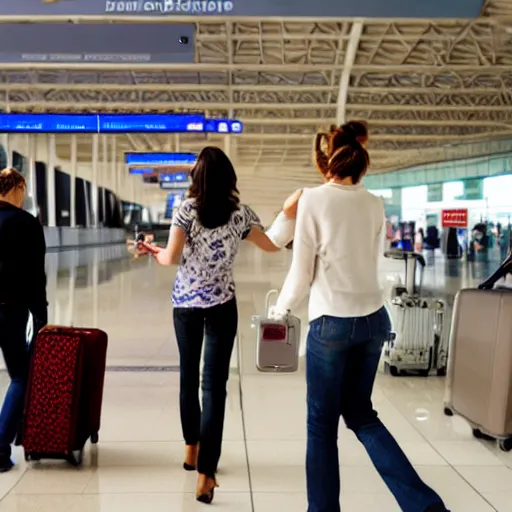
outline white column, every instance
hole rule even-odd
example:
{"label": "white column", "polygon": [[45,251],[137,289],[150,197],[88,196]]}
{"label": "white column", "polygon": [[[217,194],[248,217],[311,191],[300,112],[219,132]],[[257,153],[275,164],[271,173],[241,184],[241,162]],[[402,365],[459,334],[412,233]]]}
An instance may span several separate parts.
{"label": "white column", "polygon": [[97,228],[99,224],[98,205],[98,168],[99,146],[99,136],[95,134],[92,137],[92,168],[91,191],[91,204],[92,214],[91,225],[93,228]]}
{"label": "white column", "polygon": [[103,134],[102,139],[102,179],[101,181],[103,190],[102,191],[102,206],[101,217],[103,218],[103,222],[105,222],[106,210],[106,187],[109,181],[108,178],[109,171],[108,158],[108,136]]}
{"label": "white column", "polygon": [[226,135],[224,141],[224,151],[228,158],[231,158],[231,137],[230,135]]}
{"label": "white column", "polygon": [[36,136],[30,134],[26,134],[27,162],[27,179],[28,185],[27,194],[30,199],[30,211],[34,216],[38,216],[37,191],[37,179],[35,170],[36,154],[37,141]]}
{"label": "white column", "polygon": [[70,183],[70,227],[76,227],[76,188],[77,166],[77,138],[76,134],[71,134],[71,142]]}
{"label": "white column", "polygon": [[5,151],[6,155],[6,166],[7,168],[12,167],[12,152],[10,149],[10,139],[9,134],[5,133],[1,135],[1,144],[3,147]]}
{"label": "white column", "polygon": [[111,151],[110,168],[109,172],[110,172],[109,184],[113,192],[117,194],[117,188],[116,190],[117,180],[117,139],[114,134],[111,139]]}
{"label": "white column", "polygon": [[56,227],[57,224],[56,207],[55,172],[56,158],[56,145],[55,134],[48,134],[48,152],[47,175],[47,198],[48,220],[48,227]]}
{"label": "white column", "polygon": [[123,183],[122,178],[122,174],[125,167],[124,162],[120,161],[116,162],[115,175],[114,190],[115,194],[120,198],[124,197],[125,192],[124,191]]}

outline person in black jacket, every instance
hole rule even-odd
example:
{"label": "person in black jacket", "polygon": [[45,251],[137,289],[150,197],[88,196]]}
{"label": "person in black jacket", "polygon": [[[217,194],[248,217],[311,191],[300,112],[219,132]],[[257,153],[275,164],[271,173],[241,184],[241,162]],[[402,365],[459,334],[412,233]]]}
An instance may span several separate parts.
{"label": "person in black jacket", "polygon": [[46,246],[42,225],[34,216],[22,209],[26,188],[24,176],[12,169],[4,169],[0,174],[0,346],[11,381],[0,414],[0,472],[9,471],[13,466],[11,459],[11,446],[19,432],[22,418],[30,361],[29,346],[27,342],[27,326],[31,312],[33,319],[33,330],[35,334],[47,323],[47,309],[45,263]]}

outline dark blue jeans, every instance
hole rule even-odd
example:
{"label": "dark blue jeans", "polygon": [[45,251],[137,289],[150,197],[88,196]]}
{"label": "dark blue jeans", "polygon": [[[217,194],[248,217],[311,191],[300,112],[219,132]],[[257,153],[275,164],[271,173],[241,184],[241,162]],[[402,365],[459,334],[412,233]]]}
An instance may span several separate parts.
{"label": "dark blue jeans", "polygon": [[[180,355],[180,408],[183,436],[187,445],[200,444],[197,471],[210,477],[214,477],[221,454],[226,398],[226,388],[230,370],[230,362],[238,325],[237,301],[233,299],[224,304],[205,309],[195,308],[174,308],[174,324]],[[202,388],[203,395],[202,410],[199,402],[200,362],[203,343],[203,338],[205,343]]]}
{"label": "dark blue jeans", "polygon": [[19,306],[1,304],[0,309],[0,345],[11,382],[7,391],[0,414],[0,455],[11,455],[11,446],[20,429],[24,407],[25,396],[28,378],[30,361],[29,346],[26,339],[27,326],[29,315],[29,309]]}
{"label": "dark blue jeans", "polygon": [[439,505],[439,510],[445,510],[440,497],[422,481],[393,437],[379,419],[371,400],[372,391],[384,341],[389,337],[391,326],[387,312],[384,308],[366,317],[348,318],[322,317],[311,322],[307,343],[307,389],[308,401],[307,484],[309,512],[340,512],[340,483],[337,439],[340,415],[344,420],[347,427],[353,431],[368,453],[374,465],[404,512],[424,512],[431,506]]}

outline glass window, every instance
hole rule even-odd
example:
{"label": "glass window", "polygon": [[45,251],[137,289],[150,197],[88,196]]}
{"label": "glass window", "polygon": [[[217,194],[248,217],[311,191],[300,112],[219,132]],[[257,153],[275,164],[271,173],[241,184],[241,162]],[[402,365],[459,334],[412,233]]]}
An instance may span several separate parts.
{"label": "glass window", "polygon": [[447,202],[456,200],[460,200],[464,198],[464,181],[454,181],[452,182],[448,182],[443,184],[443,201]]}

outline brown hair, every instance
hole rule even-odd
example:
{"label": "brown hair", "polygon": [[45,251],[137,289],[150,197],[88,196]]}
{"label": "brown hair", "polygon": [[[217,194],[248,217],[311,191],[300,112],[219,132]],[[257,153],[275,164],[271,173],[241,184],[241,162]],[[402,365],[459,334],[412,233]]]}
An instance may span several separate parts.
{"label": "brown hair", "polygon": [[14,189],[25,189],[26,185],[26,181],[23,175],[16,170],[11,168],[4,168],[0,173],[0,196],[5,196]]}
{"label": "brown hair", "polygon": [[322,132],[317,134],[315,138],[314,149],[314,157],[317,168],[324,178],[336,177],[341,178],[351,177],[354,184],[358,183],[370,164],[370,159],[368,153],[362,145],[368,140],[368,130],[366,122],[362,121],[351,121],[341,126],[331,126],[329,133]]}
{"label": "brown hair", "polygon": [[201,151],[191,172],[192,183],[189,192],[189,197],[194,198],[200,223],[207,229],[213,229],[226,224],[230,220],[232,213],[239,209],[239,201],[237,185],[237,177],[233,166],[229,158],[220,148],[208,146]]}

